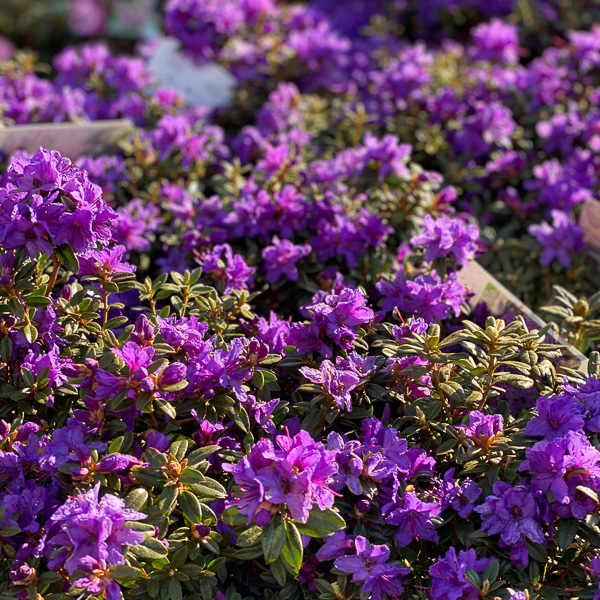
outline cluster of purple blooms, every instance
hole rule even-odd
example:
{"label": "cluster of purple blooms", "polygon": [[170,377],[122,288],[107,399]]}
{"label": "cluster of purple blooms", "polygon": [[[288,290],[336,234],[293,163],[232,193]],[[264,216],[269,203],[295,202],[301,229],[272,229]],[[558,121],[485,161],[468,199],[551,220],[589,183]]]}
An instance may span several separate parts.
{"label": "cluster of purple blooms", "polygon": [[262,526],[269,522],[274,514],[281,512],[287,514],[300,523],[306,523],[311,509],[316,505],[321,509],[330,508],[333,504],[335,498],[330,486],[337,471],[334,453],[328,450],[322,443],[314,441],[306,431],[301,430],[292,437],[289,433],[276,436],[274,442],[268,439],[263,439],[255,444],[249,454],[234,466],[223,465],[224,469],[232,474],[242,493],[241,498],[234,502],[239,512],[248,517],[248,524],[253,522],[257,525]]}
{"label": "cluster of purple blooms", "polygon": [[93,249],[97,244],[105,245],[109,242],[110,223],[117,215],[104,201],[101,188],[89,181],[86,173],[75,167],[58,153],[41,149],[31,158],[17,158],[12,161],[8,174],[8,180],[2,190],[2,209],[0,227],[0,242],[5,250],[14,250],[24,247],[32,261],[37,252],[53,256],[55,247],[68,243],[77,254]]}

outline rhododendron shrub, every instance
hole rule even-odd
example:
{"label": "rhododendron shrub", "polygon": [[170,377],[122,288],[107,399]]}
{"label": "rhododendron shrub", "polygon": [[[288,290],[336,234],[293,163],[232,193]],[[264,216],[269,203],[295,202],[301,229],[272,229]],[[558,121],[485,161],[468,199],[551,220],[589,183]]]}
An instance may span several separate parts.
{"label": "rhododendron shrub", "polygon": [[[0,118],[4,124],[129,118],[135,128],[116,150],[73,160],[47,149],[7,156],[0,178],[0,598],[214,600],[535,600],[600,597],[600,392],[598,296],[579,212],[597,190],[599,42],[592,9],[584,1],[566,26],[557,22],[565,3],[452,1],[292,2],[269,0],[170,0],[165,3],[164,29],[182,42],[182,52],[199,64],[211,59],[230,69],[238,83],[230,104],[213,111],[188,105],[176,90],[156,88],[144,58],[114,55],[103,42],[64,48],[43,77],[26,54],[0,66]],[[536,330],[522,316],[491,314],[489,306],[475,303],[462,271],[474,260],[482,260],[534,305],[555,295],[544,309],[568,339],[590,355],[586,372],[567,367],[548,325]]]}
{"label": "rhododendron shrub", "polygon": [[[0,420],[1,592],[3,597],[94,598],[372,598],[508,598],[516,594],[547,595],[560,585],[594,588],[598,532],[595,520],[600,482],[600,455],[595,437],[598,379],[559,366],[560,347],[547,343],[546,331],[529,330],[524,320],[466,319],[468,291],[456,281],[456,270],[476,251],[477,229],[453,217],[427,218],[421,233],[407,240],[393,281],[385,279],[365,290],[327,267],[320,277],[329,283],[284,318],[275,311],[281,278],[293,285],[298,275],[287,257],[309,258],[317,251],[310,245],[285,245],[275,236],[262,254],[242,256],[226,243],[214,245],[196,269],[142,278],[113,234],[119,218],[87,173],[56,152],[42,150],[13,158],[2,189],[4,219],[2,229]],[[260,278],[266,298],[261,303],[254,278]]]}

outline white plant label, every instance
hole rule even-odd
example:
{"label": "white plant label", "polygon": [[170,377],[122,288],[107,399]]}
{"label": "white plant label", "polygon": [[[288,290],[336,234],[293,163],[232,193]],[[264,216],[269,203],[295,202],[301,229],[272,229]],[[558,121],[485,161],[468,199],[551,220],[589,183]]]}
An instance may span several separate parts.
{"label": "white plant label", "polygon": [[172,88],[182,93],[187,103],[212,109],[226,105],[231,101],[236,84],[236,80],[226,69],[215,63],[200,65],[195,64],[181,53],[178,41],[173,38],[165,37],[160,40],[153,55],[148,62],[148,67],[153,73],[157,83],[163,87]]}

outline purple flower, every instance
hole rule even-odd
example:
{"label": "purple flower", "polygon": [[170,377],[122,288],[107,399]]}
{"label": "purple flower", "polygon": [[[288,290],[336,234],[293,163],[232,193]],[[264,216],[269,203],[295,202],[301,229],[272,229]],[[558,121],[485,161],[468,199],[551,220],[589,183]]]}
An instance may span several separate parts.
{"label": "purple flower", "polygon": [[105,495],[102,499],[98,498],[100,482],[94,487],[83,495],[71,498],[51,516],[49,525],[42,541],[44,551],[48,558],[48,567],[53,570],[64,568],[71,575],[77,570],[84,570],[89,564],[89,559],[112,566],[126,563],[121,546],[141,544],[143,536],[124,525],[125,521],[140,520],[146,519],[146,515],[125,507],[123,500],[113,495]]}
{"label": "purple flower", "polygon": [[572,461],[566,455],[566,445],[563,439],[553,441],[545,440],[538,442],[531,448],[526,448],[526,460],[520,465],[519,470],[528,470],[531,477],[531,486],[533,490],[542,495],[549,491],[559,503],[569,503],[568,488],[564,478]]}
{"label": "purple flower", "polygon": [[352,401],[350,393],[359,383],[359,377],[352,371],[344,369],[339,369],[328,360],[324,360],[321,365],[319,370],[306,367],[301,367],[300,372],[312,382],[317,383],[322,385],[324,393],[335,401],[339,407],[350,412],[352,411]]}
{"label": "purple flower", "polygon": [[446,472],[444,479],[447,485],[447,489],[444,495],[443,502],[448,504],[462,518],[468,518],[471,514],[474,508],[476,502],[482,494],[482,490],[477,483],[469,478],[467,478],[459,484],[453,480],[454,469],[453,468]]}
{"label": "purple flower", "polygon": [[432,262],[439,257],[453,255],[457,265],[464,267],[475,256],[479,234],[479,228],[472,224],[467,225],[462,219],[443,217],[435,220],[428,214],[424,217],[423,224],[424,232],[412,238],[410,243],[414,247],[423,247],[425,251],[425,260]]}
{"label": "purple flower", "polygon": [[537,401],[536,406],[538,412],[538,416],[532,418],[527,424],[524,432],[529,435],[542,436],[549,440],[561,437],[570,431],[577,431],[581,430],[584,424],[584,419],[582,415],[582,406],[576,402],[572,397],[566,397],[562,396],[551,396],[553,397],[540,396]]}
{"label": "purple flower", "polygon": [[410,572],[410,568],[402,568],[387,563],[390,553],[389,547],[382,545],[372,546],[366,538],[358,535],[354,543],[356,551],[356,556],[347,556],[336,559],[334,563],[336,568],[352,574],[352,583],[361,584],[361,589],[370,595],[373,600],[379,600],[385,596],[397,597],[403,593],[402,577]]}
{"label": "purple flower", "polygon": [[494,19],[488,23],[483,23],[479,25],[472,30],[472,35],[475,45],[473,55],[475,59],[482,60],[496,61],[503,63],[513,63],[518,61],[518,42],[518,30],[516,26],[511,24],[506,23],[498,19]]}
{"label": "purple flower", "polygon": [[34,260],[36,251],[43,254],[52,255],[54,250],[49,238],[48,231],[44,223],[32,223],[23,217],[18,216],[6,232],[2,241],[5,250],[13,250],[24,246],[31,260]]}
{"label": "purple flower", "polygon": [[160,374],[157,380],[157,385],[160,387],[167,387],[181,382],[185,377],[187,372],[187,368],[182,362],[174,362],[167,366]]}
{"label": "purple flower", "polygon": [[528,232],[542,245],[542,252],[540,256],[540,265],[546,266],[556,259],[565,269],[571,267],[571,253],[582,252],[586,247],[583,237],[583,231],[580,226],[574,223],[568,214],[559,210],[551,210],[552,225],[545,222],[539,225],[533,225],[528,228]]}
{"label": "purple flower", "polygon": [[93,250],[79,257],[80,268],[79,275],[84,276],[91,276],[109,279],[115,274],[120,273],[135,272],[135,267],[121,260],[126,251],[124,246],[117,245],[110,249],[104,249],[99,251]]}
{"label": "purple flower", "polygon": [[331,349],[321,338],[321,330],[315,323],[305,324],[294,323],[289,330],[288,343],[296,348],[299,354],[308,354],[317,352],[326,358],[330,358],[333,354]]}
{"label": "purple flower", "polygon": [[522,485],[514,486],[502,481],[496,481],[493,486],[493,495],[488,496],[484,504],[474,509],[482,516],[482,530],[487,532],[491,535],[500,534],[500,546],[511,547],[511,559],[517,567],[522,568],[528,566],[529,560],[525,545],[526,539],[541,544],[546,544],[540,521],[539,510],[535,498],[529,488]]}
{"label": "purple flower", "polygon": [[395,536],[396,541],[400,547],[404,547],[410,544],[414,540],[424,540],[437,541],[439,538],[431,519],[440,515],[441,509],[440,503],[428,503],[420,500],[414,492],[406,492],[400,502],[401,505],[393,510],[386,518],[386,522],[398,526]]}
{"label": "purple flower", "polygon": [[79,560],[78,570],[87,574],[73,581],[73,587],[80,589],[84,589],[91,595],[100,595],[107,600],[122,600],[121,588],[110,576],[109,569],[104,561],[99,561],[92,556],[84,556]]}
{"label": "purple flower", "polygon": [[20,560],[16,560],[12,563],[9,575],[10,580],[16,585],[28,586],[35,583],[37,578],[36,570],[26,563]]}
{"label": "purple flower", "polygon": [[311,247],[308,245],[294,245],[288,240],[280,240],[277,236],[273,236],[272,245],[263,249],[262,256],[265,261],[267,270],[267,281],[274,284],[283,275],[291,281],[296,281],[299,275],[296,265],[297,262],[311,253]]}
{"label": "purple flower", "polygon": [[24,158],[17,158],[13,159],[9,171],[12,180],[17,187],[25,192],[34,193],[50,192],[60,187],[62,180],[62,175],[68,168],[68,162],[66,165],[62,156],[57,152],[39,148],[36,152],[30,159]]}
{"label": "purple flower", "polygon": [[431,588],[430,592],[433,600],[479,600],[480,592],[466,576],[467,569],[471,569],[481,575],[493,560],[484,558],[478,559],[475,550],[470,549],[456,553],[455,547],[451,547],[443,558],[441,557],[431,566],[429,571],[431,578]]}
{"label": "purple flower", "polygon": [[321,561],[334,560],[348,553],[348,551],[354,548],[354,536],[348,536],[345,531],[337,531],[325,539],[323,544],[316,554],[317,559]]}
{"label": "purple flower", "polygon": [[376,284],[376,288],[383,297],[382,308],[386,313],[394,308],[419,315],[426,321],[430,323],[437,319],[446,319],[453,311],[456,316],[460,315],[461,306],[465,299],[466,290],[456,279],[454,274],[449,275],[443,283],[435,271],[428,275],[420,275],[414,280],[405,280],[402,271],[399,271],[394,281],[381,280]]}
{"label": "purple flower", "polygon": [[503,430],[504,421],[502,416],[498,414],[494,415],[486,415],[480,411],[474,410],[469,413],[469,426],[461,425],[457,427],[465,430],[464,433],[471,439],[476,446],[483,447],[487,447],[493,443],[495,439],[501,435]]}
{"label": "purple flower", "polygon": [[230,294],[233,289],[237,289],[246,290],[252,282],[253,276],[255,269],[247,265],[241,255],[233,253],[231,246],[227,244],[222,244],[214,247],[212,252],[202,257],[200,261],[204,272],[212,275],[215,280],[217,288],[225,294]]}

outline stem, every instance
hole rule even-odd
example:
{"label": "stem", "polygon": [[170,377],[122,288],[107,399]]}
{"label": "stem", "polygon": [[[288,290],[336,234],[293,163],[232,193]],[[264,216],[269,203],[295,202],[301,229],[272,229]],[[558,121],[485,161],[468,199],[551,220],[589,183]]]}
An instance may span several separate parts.
{"label": "stem", "polygon": [[104,286],[102,286],[103,304],[103,320],[102,329],[104,330],[106,326],[108,319],[109,306],[108,302],[109,294],[106,290]]}
{"label": "stem", "polygon": [[53,263],[53,270],[50,276],[49,282],[48,283],[46,292],[48,296],[50,294],[56,282],[59,268],[60,267],[60,263],[57,257],[53,253],[52,257]]}
{"label": "stem", "polygon": [[154,299],[154,294],[151,294],[149,298],[148,299],[150,306],[151,311],[154,316],[156,316],[156,303]]}
{"label": "stem", "polygon": [[486,403],[488,394],[492,387],[493,383],[493,377],[496,366],[495,361],[496,363],[496,356],[491,356],[489,361],[488,374],[490,376],[490,380],[485,389],[483,393],[483,396],[478,408],[479,411],[483,410]]}
{"label": "stem", "polygon": [[440,386],[439,376],[437,368],[433,366],[432,373],[432,380],[435,388],[439,396],[444,410],[449,419],[452,418],[450,405],[448,403],[446,396]]}
{"label": "stem", "polygon": [[269,569],[260,564],[259,562],[254,559],[252,559],[251,562],[258,568],[264,572],[270,572]]}

